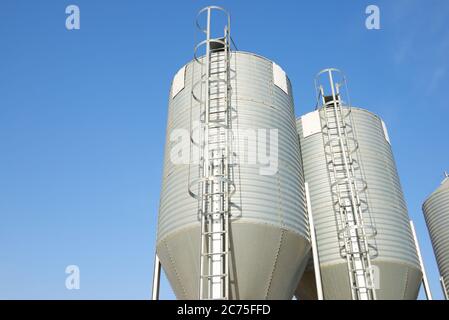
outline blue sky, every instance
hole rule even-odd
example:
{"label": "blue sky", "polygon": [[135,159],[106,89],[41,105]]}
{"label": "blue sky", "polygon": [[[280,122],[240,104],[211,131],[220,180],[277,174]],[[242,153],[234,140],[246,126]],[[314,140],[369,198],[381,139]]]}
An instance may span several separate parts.
{"label": "blue sky", "polygon": [[[240,50],[251,51],[272,59],[284,68],[292,82],[297,116],[310,111],[315,107],[313,76],[325,67],[338,67],[347,73],[352,103],[378,113],[387,123],[410,215],[415,221],[434,296],[442,298],[437,269],[421,210],[422,201],[441,183],[444,170],[449,170],[448,128],[449,110],[446,92],[449,79],[449,2],[445,0],[333,1],[104,1],[97,0],[47,1],[2,0],[0,7],[0,298],[109,299],[145,299],[150,298],[155,235],[161,178],[169,86],[174,73],[193,56],[194,40],[193,20],[197,11],[205,5],[220,4],[231,12],[233,20],[233,37]],[[69,31],[65,28],[65,8],[70,4],[79,5],[81,12],[81,30]],[[370,4],[379,5],[381,12],[381,30],[366,30],[365,25],[365,7]],[[81,290],[65,289],[65,266],[77,264],[81,272]],[[174,298],[164,278],[162,286],[161,298]]]}

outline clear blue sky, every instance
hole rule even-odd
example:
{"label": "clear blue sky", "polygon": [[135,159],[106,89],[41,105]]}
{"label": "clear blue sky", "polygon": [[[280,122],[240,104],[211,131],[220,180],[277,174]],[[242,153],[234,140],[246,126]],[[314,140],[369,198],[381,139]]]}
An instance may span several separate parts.
{"label": "clear blue sky", "polygon": [[[317,71],[330,66],[341,68],[348,75],[352,103],[381,115],[388,126],[401,179],[410,214],[415,221],[434,295],[441,298],[437,270],[420,207],[426,196],[438,186],[449,166],[448,130],[449,106],[447,91],[449,80],[449,0],[331,1],[103,1],[97,0],[47,1],[3,0],[0,5],[0,298],[54,298],[58,299],[127,298],[145,299],[150,296],[156,224],[161,178],[169,86],[174,73],[192,57],[194,41],[193,19],[197,11],[205,5],[221,4],[231,12],[233,20],[233,36],[239,48],[266,56],[282,66],[292,80],[297,116],[309,111],[315,106],[313,80]],[[365,28],[365,9],[368,4],[377,4],[381,10],[381,31],[370,31]],[[65,7],[75,3],[81,8],[81,30],[69,31],[65,29]],[[69,291],[65,287],[65,266],[77,264],[81,270],[81,289]],[[164,278],[162,286],[162,298],[172,298],[173,294]]]}

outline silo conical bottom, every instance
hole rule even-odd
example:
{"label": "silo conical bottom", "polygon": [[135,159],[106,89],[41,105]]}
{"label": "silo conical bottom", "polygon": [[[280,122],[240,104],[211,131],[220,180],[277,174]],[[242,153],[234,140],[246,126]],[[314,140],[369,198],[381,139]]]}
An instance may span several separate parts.
{"label": "silo conical bottom", "polygon": [[[421,271],[413,266],[402,263],[396,263],[389,261],[379,261],[371,262],[379,271],[376,294],[378,300],[416,300],[419,292],[420,284],[422,277]],[[321,268],[324,298],[328,300],[351,300],[351,293],[349,285],[349,277],[346,263],[336,264],[323,265]],[[295,293],[298,299],[307,300],[312,300],[317,299],[315,279],[313,268],[308,268],[305,272],[301,280]]]}
{"label": "silo conical bottom", "polygon": [[[242,222],[234,221],[231,226],[231,254],[230,265],[231,299],[291,299],[307,263],[310,247],[308,240],[294,232],[267,224]],[[164,270],[175,294],[178,299],[198,299],[200,231],[199,226],[191,226],[169,235],[157,243],[157,251]]]}

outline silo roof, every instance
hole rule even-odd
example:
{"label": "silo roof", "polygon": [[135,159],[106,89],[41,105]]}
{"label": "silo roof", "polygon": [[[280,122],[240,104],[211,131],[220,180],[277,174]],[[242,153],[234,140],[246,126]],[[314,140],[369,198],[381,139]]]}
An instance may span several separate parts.
{"label": "silo roof", "polygon": [[434,193],[445,190],[449,190],[449,177],[445,177],[445,178],[442,182],[440,186],[436,189]]}
{"label": "silo roof", "polygon": [[446,176],[444,180],[443,180],[438,188],[428,197],[424,203],[425,204],[430,198],[439,193],[445,191],[449,190],[449,176]]}

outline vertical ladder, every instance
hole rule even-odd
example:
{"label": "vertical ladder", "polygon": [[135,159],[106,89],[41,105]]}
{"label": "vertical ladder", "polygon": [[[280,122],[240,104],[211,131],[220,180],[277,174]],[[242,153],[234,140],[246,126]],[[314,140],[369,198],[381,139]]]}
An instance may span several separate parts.
{"label": "vertical ladder", "polygon": [[343,83],[334,83],[333,73],[339,71],[335,69],[326,69],[319,73],[317,77],[327,73],[329,80],[331,95],[326,96],[322,85],[317,86],[318,93],[322,100],[323,136],[326,153],[326,158],[330,174],[332,193],[335,200],[334,204],[338,215],[338,234],[339,240],[342,244],[341,249],[342,256],[346,258],[350,283],[351,292],[353,300],[375,300],[376,296],[374,284],[374,275],[369,250],[368,238],[376,236],[375,226],[364,223],[364,214],[368,202],[362,199],[362,195],[366,190],[366,183],[357,161],[357,154],[358,144],[353,131],[350,120],[350,107],[346,108],[347,112],[343,111],[340,89]]}
{"label": "vertical ladder", "polygon": [[[230,97],[231,93],[230,82],[230,17],[224,9],[214,6],[209,6],[200,11],[197,18],[197,26],[206,35],[206,39],[200,42],[195,49],[195,62],[201,65],[200,78],[194,87],[200,87],[200,98],[192,91],[193,98],[199,103],[200,111],[200,140],[197,144],[200,149],[200,176],[198,180],[198,188],[199,192],[198,201],[201,224],[199,299],[229,299],[229,233],[230,197],[235,189],[230,172],[230,158],[232,154],[231,119]],[[211,16],[214,9],[225,13],[227,23],[222,37],[214,38],[211,34]],[[201,28],[198,18],[206,14],[206,28]],[[197,57],[198,48],[204,46],[205,56]]]}

